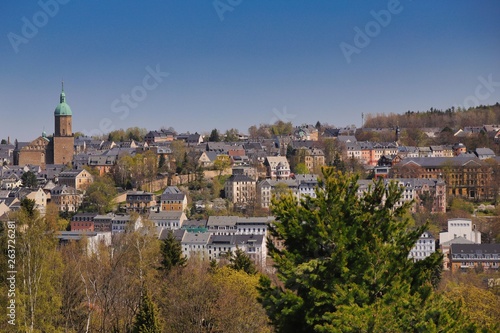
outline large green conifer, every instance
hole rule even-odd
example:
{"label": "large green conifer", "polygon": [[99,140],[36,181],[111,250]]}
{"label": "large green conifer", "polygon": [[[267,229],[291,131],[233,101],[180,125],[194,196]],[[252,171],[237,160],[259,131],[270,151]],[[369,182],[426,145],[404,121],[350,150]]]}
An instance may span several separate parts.
{"label": "large green conifer", "polygon": [[458,307],[446,301],[434,292],[435,278],[441,264],[441,255],[437,253],[417,264],[408,259],[408,254],[426,227],[411,229],[409,220],[405,217],[410,203],[400,203],[402,191],[394,182],[388,186],[379,181],[363,195],[358,194],[357,176],[348,176],[329,168],[323,170],[324,179],[316,191],[317,198],[308,198],[298,205],[293,195],[281,196],[280,201],[274,200],[272,210],[277,220],[270,229],[271,235],[284,241],[285,248],[281,250],[270,245],[270,253],[275,262],[278,277],[282,282],[274,286],[269,278],[261,278],[261,300],[277,332],[451,332],[475,331],[462,322]]}

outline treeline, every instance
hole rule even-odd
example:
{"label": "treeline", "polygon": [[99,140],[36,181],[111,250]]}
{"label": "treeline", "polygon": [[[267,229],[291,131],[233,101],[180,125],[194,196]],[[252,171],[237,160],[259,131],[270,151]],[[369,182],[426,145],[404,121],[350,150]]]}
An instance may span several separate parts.
{"label": "treeline", "polygon": [[[41,217],[30,200],[23,202],[22,209],[13,216],[16,232],[14,238],[7,236],[8,225],[0,223],[0,246],[2,254],[0,261],[0,303],[5,312],[0,325],[0,332],[125,332],[213,332],[271,332],[263,307],[257,301],[259,275],[249,257],[241,251],[227,258],[224,264],[209,263],[194,259],[187,261],[182,255],[181,245],[170,233],[165,240],[159,240],[155,227],[147,222],[141,232],[130,232],[114,235],[110,247],[103,242],[92,243],[86,240],[59,245],[57,234],[61,227],[56,210]],[[10,252],[15,263],[7,262],[8,239],[15,239],[15,252]],[[5,309],[11,316],[7,318]],[[11,311],[7,306],[13,304]]]}
{"label": "treeline", "polygon": [[464,109],[460,107],[456,108],[452,107],[445,110],[436,109],[431,107],[428,111],[408,111],[403,114],[397,114],[393,113],[385,114],[369,114],[365,115],[364,128],[394,128],[398,126],[401,128],[426,128],[433,127],[457,129],[469,126],[480,126],[488,124],[500,124],[500,103],[494,105],[486,106],[481,105],[474,108]]}

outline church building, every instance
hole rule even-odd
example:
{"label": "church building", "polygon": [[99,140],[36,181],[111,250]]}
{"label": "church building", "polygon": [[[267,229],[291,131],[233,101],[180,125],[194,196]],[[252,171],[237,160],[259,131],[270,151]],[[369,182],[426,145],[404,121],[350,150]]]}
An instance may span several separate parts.
{"label": "church building", "polygon": [[72,163],[74,152],[74,137],[72,129],[72,112],[70,107],[66,102],[66,96],[64,92],[64,85],[60,95],[60,102],[57,106],[54,112],[55,128],[54,135],[48,138],[44,131],[41,136],[30,142],[16,142],[14,154],[14,161],[16,165],[39,165],[43,170],[49,164],[62,164],[66,165]]}

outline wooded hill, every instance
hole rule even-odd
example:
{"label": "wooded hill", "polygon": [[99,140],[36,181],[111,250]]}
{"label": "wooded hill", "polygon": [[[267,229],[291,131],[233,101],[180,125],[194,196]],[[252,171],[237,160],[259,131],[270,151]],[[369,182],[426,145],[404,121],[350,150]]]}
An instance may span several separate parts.
{"label": "wooded hill", "polygon": [[471,126],[480,126],[488,124],[500,124],[500,104],[498,103],[488,106],[481,105],[474,108],[470,108],[466,110],[460,107],[456,108],[452,107],[445,110],[436,109],[431,107],[428,111],[408,111],[403,114],[397,114],[393,113],[385,114],[369,114],[365,115],[364,128],[394,128],[398,126],[401,128],[424,128],[435,127],[455,129]]}

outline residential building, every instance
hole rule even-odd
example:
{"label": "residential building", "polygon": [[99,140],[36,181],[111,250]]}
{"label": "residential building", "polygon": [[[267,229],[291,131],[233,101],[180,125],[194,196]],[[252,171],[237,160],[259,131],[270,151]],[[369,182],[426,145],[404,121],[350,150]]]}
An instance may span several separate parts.
{"label": "residential building", "polygon": [[207,228],[209,233],[216,235],[228,235],[235,234],[237,230],[236,221],[237,223],[238,217],[236,216],[209,216],[207,223]]}
{"label": "residential building", "polygon": [[267,156],[264,165],[267,169],[267,177],[274,179],[288,179],[290,176],[290,166],[288,161],[285,156]]}
{"label": "residential building", "polygon": [[441,179],[447,184],[446,188],[449,195],[461,196],[470,199],[484,200],[493,198],[494,187],[492,183],[492,166],[476,157],[462,155],[451,158],[447,157],[419,158],[405,159],[391,168],[391,174],[393,178],[416,178]]}
{"label": "residential building", "polygon": [[451,268],[451,258],[450,253],[452,244],[475,244],[473,241],[466,239],[463,237],[457,237],[443,243],[440,243],[440,249],[443,255],[443,269],[446,270],[450,270]]}
{"label": "residential building", "polygon": [[267,248],[266,239],[264,235],[240,235],[230,234],[228,235],[211,235],[207,246],[208,250],[208,256],[209,260],[218,260],[222,258],[227,258],[229,254],[233,253],[238,249],[243,250],[255,263],[257,267],[266,268]]}
{"label": "residential building", "polygon": [[127,212],[132,212],[132,211],[140,213],[145,213],[149,211],[156,206],[156,200],[154,194],[149,192],[141,191],[128,191],[126,195],[126,208]]}
{"label": "residential building", "polygon": [[452,244],[450,252],[451,271],[454,272],[472,269],[489,270],[493,270],[498,271],[500,264],[500,244]]}
{"label": "residential building", "polygon": [[101,176],[110,172],[112,168],[116,163],[118,159],[118,155],[100,154],[102,155],[90,155],[88,158],[88,166],[89,166],[98,171],[100,176]]}
{"label": "residential building", "polygon": [[232,175],[226,180],[224,188],[226,197],[231,203],[236,204],[245,204],[252,203],[256,198],[256,181],[249,177],[244,175]]}
{"label": "residential building", "polygon": [[131,232],[136,231],[143,226],[142,223],[142,219],[139,215],[135,220],[129,215],[114,215],[111,221],[112,230],[111,228],[112,234],[116,234],[130,231]]}
{"label": "residential building", "polygon": [[261,207],[266,209],[270,208],[271,200],[274,195],[279,196],[283,192],[290,191],[297,197],[297,201],[300,198],[298,188],[299,185],[297,181],[293,179],[277,180],[267,179],[260,181],[257,185],[257,201]]}
{"label": "residential building", "polygon": [[66,244],[73,241],[80,241],[84,239],[87,241],[87,254],[89,255],[93,253],[96,253],[99,245],[103,243],[106,247],[111,245],[111,232],[92,232],[84,230],[79,231],[58,231],[55,238],[59,239],[60,244]]}
{"label": "residential building", "polygon": [[71,224],[71,231],[88,231],[95,232],[94,218],[99,215],[96,213],[76,213],[71,219],[70,226]]}
{"label": "residential building", "polygon": [[60,211],[67,212],[76,212],[81,205],[83,201],[83,194],[72,187],[65,185],[58,185],[52,189],[50,193],[51,201],[55,203],[58,207]]}
{"label": "residential building", "polygon": [[419,261],[424,259],[428,257],[436,251],[436,240],[429,231],[425,231],[420,237],[417,241],[415,245],[411,250],[408,257],[414,261]]}
{"label": "residential building", "polygon": [[174,230],[179,229],[183,226],[183,223],[188,219],[183,211],[160,211],[158,212],[150,212],[148,218],[154,224],[157,229],[159,233],[164,229]]}
{"label": "residential building", "polygon": [[238,217],[236,221],[236,230],[235,234],[246,235],[263,235],[267,236],[267,232],[270,222],[274,221],[274,217],[269,216],[267,217]]}
{"label": "residential building", "polygon": [[74,188],[78,190],[86,190],[93,182],[93,177],[88,171],[84,169],[79,169],[81,170],[77,170],[65,171],[61,172],[58,177],[58,185],[66,185]]}
{"label": "residential building", "polygon": [[163,192],[160,198],[161,202],[161,211],[175,211],[184,212],[187,208],[188,201],[186,195],[176,186],[168,186]]}
{"label": "residential building", "polygon": [[39,211],[42,216],[45,215],[48,197],[46,193],[40,188],[39,188],[35,190],[29,190],[28,188],[28,193],[26,193],[23,197],[34,201],[35,203],[35,208]]}
{"label": "residential building", "polygon": [[207,232],[189,232],[185,229],[181,240],[181,244],[183,255],[187,258],[197,257],[202,260],[210,260],[208,252],[208,245],[210,240],[211,234]]}

